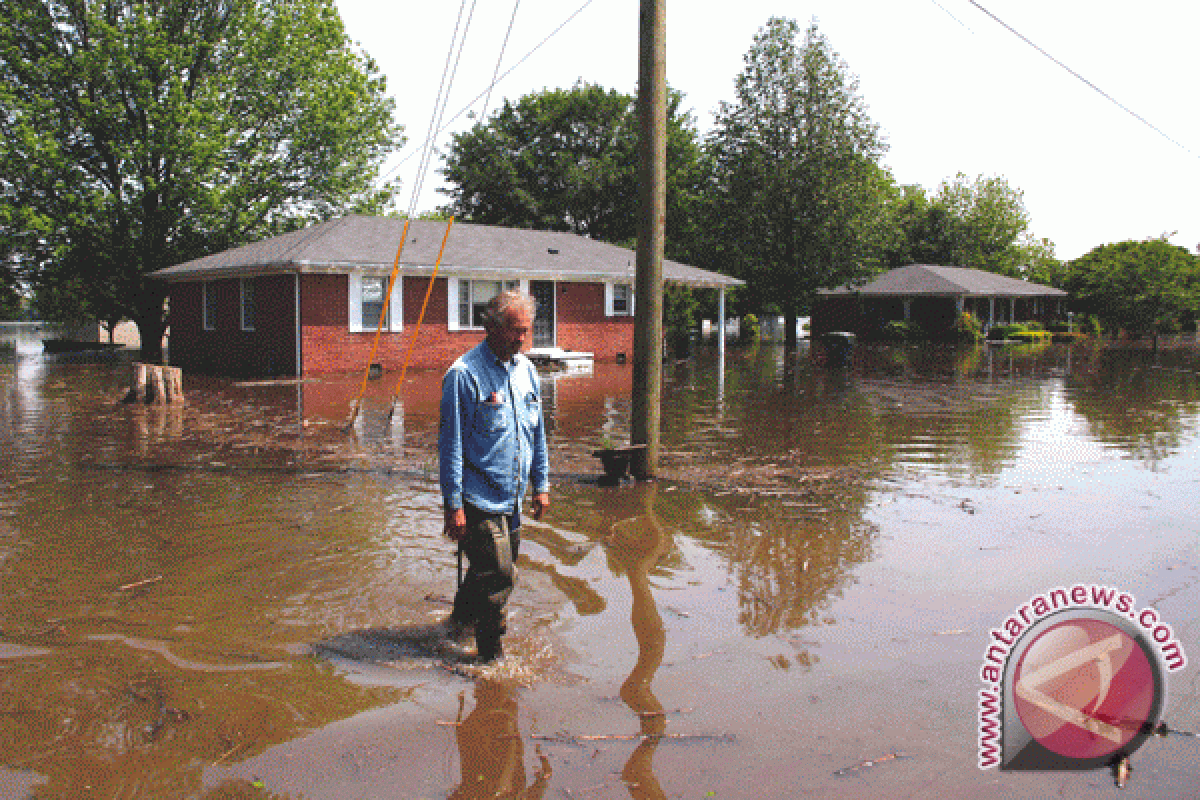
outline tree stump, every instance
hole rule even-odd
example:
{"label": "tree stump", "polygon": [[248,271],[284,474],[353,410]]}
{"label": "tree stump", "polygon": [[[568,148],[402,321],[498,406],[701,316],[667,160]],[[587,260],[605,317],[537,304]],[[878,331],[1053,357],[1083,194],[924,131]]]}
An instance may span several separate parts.
{"label": "tree stump", "polygon": [[141,402],[147,404],[181,404],[185,401],[182,386],[182,368],[136,362],[132,366],[132,374],[131,385],[122,402],[127,403]]}

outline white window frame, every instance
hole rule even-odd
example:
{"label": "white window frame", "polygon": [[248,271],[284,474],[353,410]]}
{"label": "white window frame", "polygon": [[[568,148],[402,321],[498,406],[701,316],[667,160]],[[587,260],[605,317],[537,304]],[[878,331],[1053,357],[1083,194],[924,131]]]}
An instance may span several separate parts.
{"label": "white window frame", "polygon": [[[253,332],[255,328],[256,307],[255,302],[255,287],[253,278],[241,278],[239,283],[240,295],[240,323],[242,331]],[[250,314],[247,320],[247,300],[249,300]]]}
{"label": "white window frame", "polygon": [[[202,314],[202,328],[206,331],[213,331],[217,329],[216,320],[216,286],[215,282],[205,280],[202,284],[201,308]],[[213,296],[210,301],[210,292]]]}
{"label": "white window frame", "polygon": [[[364,278],[381,278],[385,288],[390,276],[386,274],[380,275],[374,273],[366,275],[360,272],[350,272],[348,276],[348,322],[350,332],[375,332],[377,320],[364,321],[362,317],[362,287]],[[384,331],[389,332],[397,332],[403,330],[403,276],[398,274],[392,288],[391,297],[388,303],[388,317]]]}
{"label": "white window frame", "polygon": [[[634,286],[632,282],[607,282],[605,285],[605,314],[607,317],[622,316],[630,316],[634,315],[635,301]],[[628,309],[625,311],[616,311],[615,306],[616,286],[624,286],[628,287]]]}
{"label": "white window frame", "polygon": [[467,278],[447,277],[447,316],[448,331],[480,331],[484,330],[482,326],[462,325],[460,318],[460,298],[464,283],[468,286],[474,281],[497,282],[501,283],[501,291],[514,289],[527,294],[529,281],[525,279]]}

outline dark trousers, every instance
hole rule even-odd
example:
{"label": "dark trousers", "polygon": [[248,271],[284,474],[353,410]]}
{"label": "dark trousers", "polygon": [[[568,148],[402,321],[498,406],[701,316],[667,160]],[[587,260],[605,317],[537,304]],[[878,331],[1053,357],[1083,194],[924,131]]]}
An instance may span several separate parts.
{"label": "dark trousers", "polygon": [[469,563],[468,570],[455,596],[452,616],[455,621],[465,625],[474,625],[477,646],[481,660],[490,660],[500,653],[500,640],[506,629],[504,606],[515,584],[516,578],[515,563],[519,546],[519,533],[509,528],[514,520],[511,515],[489,514],[466,504],[467,532],[459,544]]}

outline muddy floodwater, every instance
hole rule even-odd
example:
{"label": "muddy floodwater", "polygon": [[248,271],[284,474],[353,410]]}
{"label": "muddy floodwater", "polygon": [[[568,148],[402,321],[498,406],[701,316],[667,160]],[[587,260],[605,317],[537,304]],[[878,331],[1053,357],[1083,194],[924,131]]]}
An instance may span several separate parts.
{"label": "muddy floodwater", "polygon": [[1129,787],[1116,790],[1111,772],[986,772],[979,767],[981,669],[995,629],[1037,594],[1077,584],[1114,586],[1157,614],[1193,661],[1168,676],[1165,719],[1173,730],[1200,732],[1200,353],[1194,340],[1166,342],[1155,352],[1140,343],[965,350],[860,348],[847,368],[825,368],[776,348],[730,349],[722,366],[711,348],[665,368],[662,480],[641,486],[602,487],[591,450],[628,435],[630,367],[598,364],[592,374],[544,373],[554,504],[539,523],[526,519],[504,662],[484,668],[446,660],[428,630],[447,613],[456,573],[454,551],[441,535],[435,442],[440,374],[411,374],[389,416],[394,374],[373,382],[353,428],[343,429],[359,376],[248,384],[186,375],[184,408],[119,405],[129,380],[126,364],[57,363],[27,354],[0,364],[0,798],[889,798],[1200,797],[1200,738],[1152,738],[1135,753]]}

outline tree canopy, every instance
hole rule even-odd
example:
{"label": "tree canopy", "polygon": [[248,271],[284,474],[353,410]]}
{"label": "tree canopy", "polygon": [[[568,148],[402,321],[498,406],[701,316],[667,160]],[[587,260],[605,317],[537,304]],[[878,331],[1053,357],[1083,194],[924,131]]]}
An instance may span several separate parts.
{"label": "tree canopy", "polygon": [[859,96],[857,79],[813,24],[804,33],[793,19],[772,18],[756,35],[735,83],[736,101],[721,104],[707,146],[712,172],[709,190],[709,251],[703,261],[726,268],[747,281],[747,303],[760,309],[776,303],[787,316],[789,337],[793,336],[795,314],[806,307],[817,289],[856,280],[869,270],[869,245],[890,178],[879,163],[887,147],[878,125],[869,118],[865,101]]}
{"label": "tree canopy", "polygon": [[1078,310],[1098,315],[1107,325],[1122,328],[1132,333],[1174,330],[1183,316],[1190,316],[1193,320],[1200,309],[1200,259],[1185,248],[1171,244],[1162,237],[1143,241],[1126,241],[1099,246],[1067,265],[1066,288],[1072,297]]}
{"label": "tree canopy", "polygon": [[90,314],[101,319],[128,317],[137,321],[148,356],[154,358],[164,325],[165,284],[145,278],[151,271],[351,210],[378,211],[391,195],[389,187],[374,187],[382,159],[400,143],[400,131],[392,119],[393,105],[371,59],[351,48],[332,0],[199,0],[187,3],[148,3],[137,0],[6,0],[0,7],[0,224],[40,305],[60,315]]}
{"label": "tree canopy", "polygon": [[889,268],[918,263],[966,267],[1058,285],[1059,262],[1054,258],[1054,246],[1049,240],[1036,238],[1029,231],[1030,216],[1024,204],[1023,193],[999,176],[970,178],[961,173],[943,182],[932,196],[919,186],[894,187],[882,227],[880,263]]}
{"label": "tree canopy", "polygon": [[[636,240],[638,205],[637,167],[639,130],[634,96],[582,82],[568,89],[551,89],[522,96],[514,103],[509,102],[468,131],[454,134],[441,171],[450,188],[438,190],[452,198],[448,209],[465,221],[544,230],[569,231],[612,243],[627,244]],[[667,118],[667,251],[677,253],[692,222],[691,206],[699,179],[699,146],[692,116],[681,110],[683,94],[669,91]]]}

